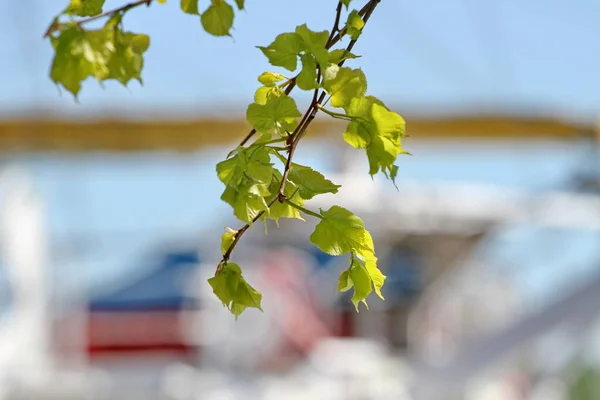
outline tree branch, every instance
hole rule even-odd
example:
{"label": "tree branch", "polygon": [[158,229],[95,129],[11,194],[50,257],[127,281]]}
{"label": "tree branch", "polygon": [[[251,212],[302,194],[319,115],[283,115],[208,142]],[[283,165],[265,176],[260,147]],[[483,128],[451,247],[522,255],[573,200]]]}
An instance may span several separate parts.
{"label": "tree branch", "polygon": [[[149,6],[153,0],[138,0],[129,3],[122,6],[102,13],[97,15],[93,16],[80,20],[75,23],[78,26],[92,21],[98,19],[109,16],[116,13],[123,12],[127,11],[131,9],[145,4],[145,5]],[[65,25],[65,24],[54,21],[49,27],[44,34],[44,38],[48,36]]]}
{"label": "tree branch", "polygon": [[[320,103],[324,100],[326,93],[324,90],[317,99],[317,89],[311,103],[300,122],[290,136],[289,141],[289,151],[279,188],[277,193],[267,204],[269,209],[276,201],[285,201],[292,206],[298,206],[287,200],[284,191],[291,167],[294,154],[300,140],[319,110]],[[253,223],[257,221],[264,215],[265,211],[260,211],[253,219],[251,224],[246,224],[239,229],[235,235],[232,243],[223,255],[223,257],[216,270],[215,275],[218,274],[229,259],[236,245],[241,237]],[[365,25],[380,0],[369,0],[360,12],[364,14],[363,20]],[[350,52],[357,41],[353,39],[347,46],[346,51]],[[303,212],[321,218],[321,216],[306,209],[302,209]],[[288,88],[290,92],[295,83],[291,83]],[[339,22],[339,13],[336,12],[336,18],[338,24]],[[343,60],[337,65],[342,66],[345,60]],[[341,3],[338,3],[338,8],[341,12]],[[331,46],[337,43],[333,38]],[[341,31],[337,40],[343,36]]]}

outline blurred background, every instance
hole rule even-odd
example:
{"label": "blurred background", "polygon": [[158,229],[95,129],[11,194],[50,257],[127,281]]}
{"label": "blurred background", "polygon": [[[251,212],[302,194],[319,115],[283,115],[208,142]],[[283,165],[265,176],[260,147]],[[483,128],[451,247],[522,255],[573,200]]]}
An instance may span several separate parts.
{"label": "blurred background", "polygon": [[[280,33],[306,22],[312,30],[330,29],[337,1],[248,0],[245,11],[237,14],[232,38],[215,38],[203,33],[198,18],[183,14],[175,0],[132,11],[125,18],[125,28],[152,36],[143,71],[144,86],[86,81],[78,102],[53,84],[48,75],[53,49],[41,35],[67,1],[19,0],[0,3],[0,399],[289,400],[295,399],[502,400],[600,400],[600,161],[599,154],[600,78],[599,1],[521,0],[381,1],[354,51],[363,57],[348,65],[364,68],[370,92],[407,119],[406,150],[413,154],[399,158],[398,190],[382,177],[369,178],[365,153],[351,150],[341,139],[342,128],[320,115],[297,151],[297,162],[311,165],[343,188],[337,196],[322,196],[308,203],[313,209],[339,203],[362,217],[373,235],[382,270],[388,277],[383,293],[387,300],[369,299],[370,310],[356,313],[347,296],[336,292],[337,278],[348,259],[325,256],[307,240],[315,221],[282,221],[266,235],[259,224],[245,236],[235,254],[249,282],[263,293],[263,313],[250,309],[236,321],[218,301],[206,281],[215,271],[223,227],[240,225],[219,199],[222,189],[214,168],[250,129],[243,117],[258,85],[256,77],[265,70],[277,71],[254,46],[267,45]],[[296,92],[301,110],[310,94]],[[123,2],[106,0],[105,10]]]}

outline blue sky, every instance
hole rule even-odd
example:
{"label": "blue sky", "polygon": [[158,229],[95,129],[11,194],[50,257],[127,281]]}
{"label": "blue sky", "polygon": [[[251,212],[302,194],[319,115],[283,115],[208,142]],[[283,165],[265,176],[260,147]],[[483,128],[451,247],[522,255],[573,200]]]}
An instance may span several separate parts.
{"label": "blue sky", "polygon": [[[370,91],[400,112],[433,113],[458,109],[509,109],[517,112],[536,111],[574,117],[595,118],[600,110],[600,47],[597,24],[600,2],[593,0],[566,2],[562,0],[492,0],[418,1],[382,0],[354,52],[364,57],[351,64],[365,69]],[[236,16],[234,38],[215,38],[202,32],[198,18],[180,13],[177,0],[132,11],[125,20],[126,29],[151,35],[151,44],[143,71],[144,87],[133,82],[128,89],[110,82],[102,89],[92,80],[86,82],[77,104],[67,92],[60,94],[47,75],[52,55],[50,44],[40,37],[64,1],[22,0],[0,2],[0,118],[42,108],[61,115],[98,117],[106,113],[149,118],[147,114],[223,114],[229,110],[242,116],[258,84],[256,77],[265,70],[275,70],[254,45],[268,45],[276,35],[305,22],[314,30],[329,29],[336,1],[330,0],[283,1],[279,0],[247,0],[247,10]],[[143,155],[128,159],[102,154],[87,159],[46,157],[23,160],[33,173],[38,190],[48,198],[50,210],[50,228],[57,241],[70,239],[85,230],[92,232],[99,247],[106,240],[106,251],[88,261],[93,271],[116,271],[130,265],[144,248],[164,237],[196,230],[197,226],[227,209],[218,199],[220,186],[214,175],[214,163],[225,153],[209,149],[187,158]],[[541,147],[532,153],[514,149],[476,151],[423,147],[412,157],[401,161],[401,179],[459,179],[540,188],[551,186],[562,179],[578,155]],[[330,168],[314,147],[299,152],[299,156],[325,172]],[[590,253],[590,243],[577,239],[570,248],[575,257]],[[539,282],[544,270],[537,268],[531,274],[532,289]],[[556,275],[560,280],[568,263],[555,261],[555,267],[564,270]],[[106,0],[107,8],[122,4],[119,0]],[[588,252],[581,252],[576,243],[584,243]],[[533,265],[543,265],[546,261],[533,260]]]}
{"label": "blue sky", "polygon": [[[369,92],[404,110],[430,110],[432,106],[448,109],[471,106],[488,107],[499,105],[522,111],[529,106],[543,111],[595,117],[600,109],[600,94],[597,73],[600,69],[600,43],[597,39],[597,17],[600,13],[600,3],[594,0],[567,2],[560,0],[502,0],[406,1],[389,0],[381,2],[355,51],[364,57],[355,63],[364,69],[369,80]],[[180,13],[177,0],[132,11],[125,21],[127,29],[150,34],[152,42],[146,57],[143,88],[133,82],[128,90],[116,84],[107,84],[105,91],[91,80],[86,83],[78,105],[66,92],[61,97],[47,76],[52,53],[49,43],[40,37],[63,1],[22,0],[0,4],[1,35],[0,49],[3,59],[0,63],[0,109],[5,113],[37,107],[48,108],[61,113],[94,114],[105,111],[130,113],[134,110],[177,111],[199,113],[222,110],[224,106],[242,114],[257,85],[256,76],[271,67],[256,46],[269,44],[278,33],[293,30],[296,25],[306,22],[314,30],[330,28],[335,0],[284,1],[280,0],[248,0],[246,11],[236,15],[234,38],[213,38],[201,31],[198,18]],[[107,0],[106,8],[122,4],[121,0]]]}

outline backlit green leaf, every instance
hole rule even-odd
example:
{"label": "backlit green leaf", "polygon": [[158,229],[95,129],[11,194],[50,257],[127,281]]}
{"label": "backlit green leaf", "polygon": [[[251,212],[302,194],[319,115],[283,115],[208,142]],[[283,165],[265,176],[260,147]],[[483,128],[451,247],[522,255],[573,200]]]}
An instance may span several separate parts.
{"label": "backlit green leaf", "polygon": [[239,10],[245,9],[244,8],[244,0],[235,0],[237,6]]}
{"label": "backlit green leaf", "polygon": [[313,55],[309,54],[301,54],[302,69],[296,79],[296,83],[299,88],[303,90],[311,90],[316,88],[319,86],[317,82],[316,61]]}
{"label": "backlit green leaf", "polygon": [[349,5],[351,1],[352,0],[340,0],[341,3],[346,6],[346,9],[348,9]]}
{"label": "backlit green leaf", "polygon": [[347,107],[353,98],[365,96],[364,95],[367,89],[367,83],[366,78],[361,69],[353,69],[345,67],[337,69],[337,73],[324,74],[323,88],[331,95],[331,105],[334,107]]}
{"label": "backlit green leaf", "polygon": [[234,186],[227,186],[222,194],[221,199],[232,207],[234,215],[241,220],[252,225],[252,220],[258,216],[260,212],[268,209],[267,204],[263,198],[270,193],[268,185],[253,183],[246,179],[240,185]]}
{"label": "backlit green leaf", "polygon": [[286,95],[281,96],[270,100],[265,104],[260,104],[254,103],[249,105],[246,114],[247,121],[259,132],[266,133],[274,132],[283,135],[286,131],[290,132],[294,130],[298,123],[297,118],[301,116],[294,99]]}
{"label": "backlit green leaf", "polygon": [[360,56],[358,56],[344,49],[334,49],[336,50],[331,50],[329,53],[328,60],[329,62],[334,64],[338,64],[342,61],[348,59],[353,59],[360,58]]}
{"label": "backlit green leaf", "polygon": [[352,262],[349,275],[352,281],[354,289],[354,293],[352,299],[351,299],[355,307],[357,312],[359,311],[358,304],[363,301],[368,310],[368,305],[366,299],[372,291],[372,282],[368,272],[367,272],[366,268],[359,263],[355,262]]}
{"label": "backlit green leaf", "polygon": [[207,10],[201,15],[201,23],[206,32],[215,36],[230,36],[230,30],[233,26],[234,14],[233,8],[224,0],[211,0],[211,4]]}
{"label": "backlit green leaf", "polygon": [[286,79],[285,76],[279,73],[268,72],[264,72],[258,77],[258,81],[264,85],[270,87],[275,86],[275,83],[283,80]]}
{"label": "backlit green leaf", "polygon": [[149,39],[147,35],[124,32],[119,28],[120,15],[114,15],[103,28],[96,30],[84,30],[74,24],[61,30],[58,36],[50,38],[56,53],[50,71],[51,79],[62,86],[76,96],[81,88],[81,82],[91,76],[96,77],[98,81],[114,79],[126,85],[132,78],[142,82],[141,73],[143,66],[143,54],[149,46]]}
{"label": "backlit green leaf", "polygon": [[309,167],[293,163],[290,169],[289,176],[289,180],[299,187],[299,193],[302,198],[308,200],[319,194],[328,193],[337,193],[341,186],[334,184],[323,176],[322,174]]}
{"label": "backlit green leaf", "polygon": [[371,96],[352,99],[349,105],[345,107],[346,113],[353,118],[344,133],[344,140],[354,147],[366,149],[369,162],[369,174],[374,175],[380,170],[395,183],[398,167],[394,165],[398,155],[403,154],[409,154],[402,147],[401,140],[405,135],[405,121],[400,115],[391,111],[379,100]]}
{"label": "backlit green leaf", "polygon": [[340,275],[338,282],[338,291],[342,292],[346,292],[347,291],[353,287],[353,283],[351,279],[350,280],[350,275],[349,270],[344,270]]}
{"label": "backlit green leaf", "polygon": [[303,50],[307,53],[313,55],[322,68],[325,68],[328,63],[329,54],[326,47],[329,36],[329,32],[325,30],[325,31],[316,32],[309,29],[305,23],[296,27],[295,33],[300,37]]}
{"label": "backlit green leaf", "polygon": [[229,310],[237,317],[248,307],[255,308],[262,311],[261,305],[262,295],[247,283],[243,277],[240,267],[236,263],[229,262],[223,266],[215,277],[208,279],[208,282],[212,288],[214,293]]}
{"label": "backlit green leaf", "polygon": [[271,86],[273,87],[265,86],[260,86],[255,93],[254,98],[255,103],[262,105],[265,105],[269,101],[276,98],[281,96],[284,94],[284,90],[277,86]]}
{"label": "backlit green leaf", "polygon": [[357,40],[360,35],[363,28],[365,24],[359,14],[357,10],[353,10],[348,16],[346,24],[346,29],[352,40]]}
{"label": "backlit green leaf", "polygon": [[199,14],[198,7],[198,0],[181,0],[180,3],[180,7],[182,11],[188,14],[197,15]]}
{"label": "backlit green leaf", "polygon": [[71,0],[69,5],[65,12],[66,13],[72,15],[76,15],[82,17],[96,16],[102,13],[102,9],[105,1],[103,0]]}
{"label": "backlit green leaf", "polygon": [[324,252],[331,255],[337,256],[349,252],[367,252],[374,253],[372,240],[365,228],[363,221],[357,216],[346,209],[339,206],[333,206],[327,211],[319,210],[323,218],[317,225],[314,231],[310,237],[311,242]]}
{"label": "backlit green leaf", "polygon": [[[279,218],[288,218],[304,220],[298,210],[287,203],[276,201],[261,218],[262,222],[268,219],[274,219],[278,225]],[[293,183],[288,182],[284,189],[284,193],[289,200],[300,206],[304,205],[305,200],[301,197],[297,188]],[[277,195],[278,193],[282,177],[281,173],[277,170],[274,170],[274,175],[272,181],[271,180],[269,199]]]}
{"label": "backlit green leaf", "polygon": [[226,252],[234,241],[237,231],[234,230],[230,228],[227,227],[225,228],[226,232],[222,235],[221,244],[221,248],[222,254],[225,254]]}
{"label": "backlit green leaf", "polygon": [[268,47],[257,46],[269,60],[270,63],[275,66],[279,66],[287,69],[290,71],[295,71],[297,67],[297,59],[299,54],[303,49],[301,39],[297,33],[282,33],[276,37],[276,38]]}

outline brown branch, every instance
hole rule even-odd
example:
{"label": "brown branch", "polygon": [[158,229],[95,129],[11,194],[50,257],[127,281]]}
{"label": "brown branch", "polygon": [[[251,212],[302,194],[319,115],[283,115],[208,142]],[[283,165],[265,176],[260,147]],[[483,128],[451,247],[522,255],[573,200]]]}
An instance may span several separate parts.
{"label": "brown branch", "polygon": [[[78,26],[92,21],[98,19],[110,16],[116,13],[123,12],[127,11],[131,9],[145,4],[145,5],[149,6],[153,0],[138,0],[129,3],[117,8],[104,12],[100,14],[83,19],[74,23]],[[44,38],[51,34],[65,25],[64,23],[53,22],[49,27],[43,36]]]}
{"label": "brown branch", "polygon": [[[269,209],[276,201],[285,201],[286,197],[284,192],[294,154],[300,140],[315,117],[319,110],[318,105],[323,102],[327,92],[323,91],[317,99],[317,95],[318,90],[316,90],[312,102],[298,125],[290,136],[289,152],[287,157],[283,175],[277,194],[267,203]],[[232,243],[223,255],[221,262],[218,265],[215,274],[217,276],[229,259],[236,245],[241,237],[253,223],[257,221],[264,215],[265,211],[260,211],[252,220],[251,224],[246,224],[239,229],[235,235]],[[360,11],[364,14],[363,18],[365,25],[380,0],[369,0],[367,4]],[[347,52],[351,51],[357,40],[352,40],[348,45],[346,49]],[[339,22],[339,11],[336,14],[336,22],[334,28]],[[331,47],[337,42],[332,39]],[[342,66],[345,60],[343,60],[337,65]],[[341,3],[339,3],[337,8],[341,10]],[[291,87],[295,85],[295,82],[289,85]],[[337,35],[341,38],[342,35]]]}

